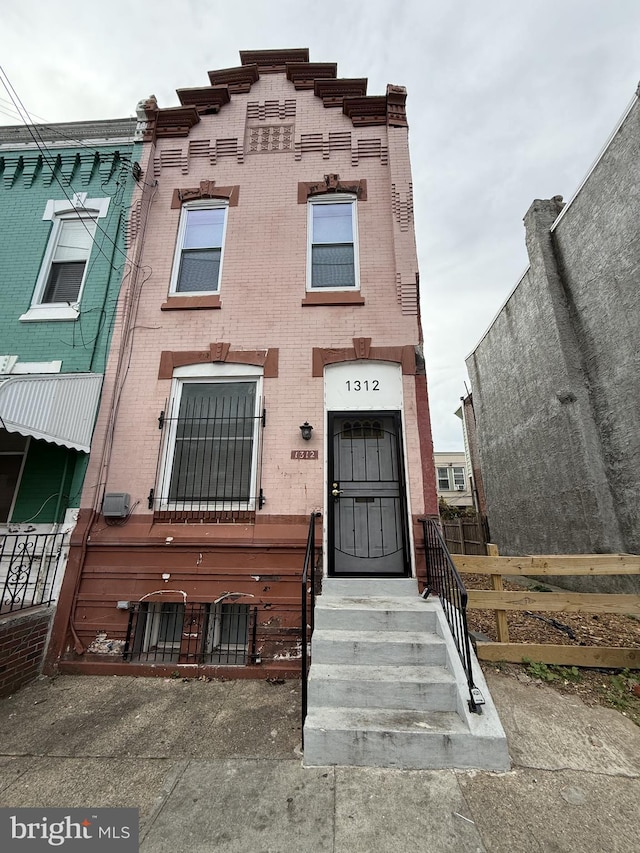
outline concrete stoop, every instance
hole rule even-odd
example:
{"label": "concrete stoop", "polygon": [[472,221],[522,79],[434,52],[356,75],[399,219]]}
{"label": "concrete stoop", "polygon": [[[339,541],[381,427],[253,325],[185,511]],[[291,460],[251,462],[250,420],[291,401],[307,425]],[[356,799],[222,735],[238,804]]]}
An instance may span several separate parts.
{"label": "concrete stoop", "polygon": [[438,598],[421,599],[415,579],[324,579],[323,594],[317,598],[308,687],[308,711],[304,729],[304,762],[305,766],[345,765],[391,767],[410,769],[478,769],[504,771],[510,768],[506,739],[479,665],[474,657],[474,681],[486,700],[480,715],[469,712],[467,681]]}

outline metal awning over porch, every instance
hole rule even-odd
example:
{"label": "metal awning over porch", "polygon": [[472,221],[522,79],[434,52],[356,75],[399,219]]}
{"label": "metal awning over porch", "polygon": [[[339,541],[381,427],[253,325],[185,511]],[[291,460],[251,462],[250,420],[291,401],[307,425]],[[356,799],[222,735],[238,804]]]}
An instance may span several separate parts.
{"label": "metal awning over porch", "polygon": [[91,440],[103,379],[102,374],[36,374],[9,376],[0,381],[0,426],[10,432],[15,432],[62,446],[89,453]]}

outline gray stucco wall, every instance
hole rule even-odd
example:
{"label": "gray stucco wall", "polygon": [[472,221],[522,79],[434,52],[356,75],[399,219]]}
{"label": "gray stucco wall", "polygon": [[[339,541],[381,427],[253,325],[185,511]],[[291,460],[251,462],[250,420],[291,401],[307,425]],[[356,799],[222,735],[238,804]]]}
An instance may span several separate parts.
{"label": "gray stucco wall", "polygon": [[[558,199],[534,202],[524,219],[530,267],[467,363],[472,385],[481,463],[492,535],[503,554],[556,553],[640,552],[640,296],[639,185],[640,111],[637,102],[587,181],[552,232],[551,227],[561,209]],[[624,581],[608,588],[629,589]]]}

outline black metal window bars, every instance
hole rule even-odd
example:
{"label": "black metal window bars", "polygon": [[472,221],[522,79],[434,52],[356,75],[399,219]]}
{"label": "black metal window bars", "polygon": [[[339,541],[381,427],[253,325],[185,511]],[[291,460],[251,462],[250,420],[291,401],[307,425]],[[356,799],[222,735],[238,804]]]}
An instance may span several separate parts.
{"label": "black metal window bars", "polygon": [[133,603],[130,608],[126,639],[123,651],[124,660],[139,663],[177,663],[231,666],[237,666],[257,662],[256,644],[257,608],[246,604],[221,602],[217,603],[196,603],[154,602],[146,601]]}
{"label": "black metal window bars", "polygon": [[435,593],[439,596],[455,644],[465,673],[469,690],[469,710],[474,713],[482,713],[481,707],[484,701],[481,691],[474,685],[472,666],[471,647],[467,621],[467,592],[463,582],[452,561],[437,523],[431,519],[421,519],[424,535],[425,556],[427,575],[427,587],[426,594]]}
{"label": "black metal window bars", "polygon": [[262,447],[260,425],[265,426],[266,414],[264,409],[256,406],[256,382],[251,379],[225,382],[183,382],[179,399],[174,400],[168,416],[162,412],[157,422],[165,434],[159,456],[156,486],[149,496],[149,507],[159,512],[244,511],[262,508],[264,499],[259,481]]}

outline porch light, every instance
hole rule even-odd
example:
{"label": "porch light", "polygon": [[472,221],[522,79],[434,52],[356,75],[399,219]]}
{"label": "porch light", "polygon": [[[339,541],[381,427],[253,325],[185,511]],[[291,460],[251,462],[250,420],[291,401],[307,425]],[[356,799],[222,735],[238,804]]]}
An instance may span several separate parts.
{"label": "porch light", "polygon": [[311,439],[313,427],[306,420],[299,428],[301,432],[303,439],[307,441]]}

